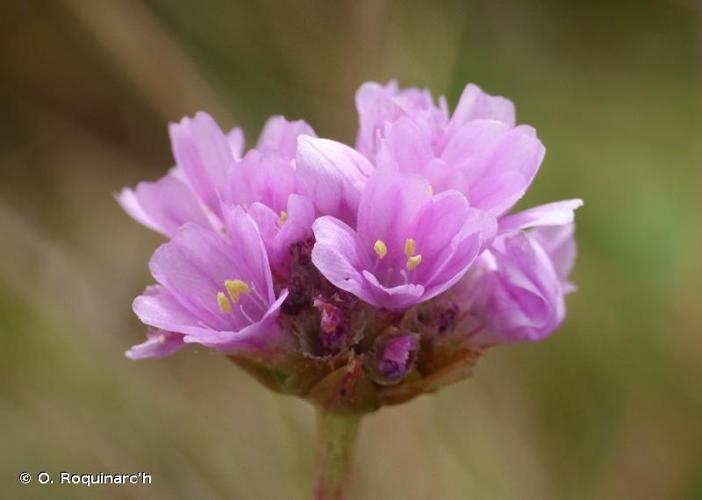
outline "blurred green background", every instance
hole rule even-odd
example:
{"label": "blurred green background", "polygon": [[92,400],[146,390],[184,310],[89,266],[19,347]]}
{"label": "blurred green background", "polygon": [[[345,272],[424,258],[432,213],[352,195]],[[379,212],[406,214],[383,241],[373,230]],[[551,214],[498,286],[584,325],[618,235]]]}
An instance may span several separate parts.
{"label": "blurred green background", "polygon": [[[201,350],[158,361],[132,362],[123,357],[124,350],[143,338],[144,329],[131,313],[130,302],[150,281],[146,261],[161,239],[124,215],[111,195],[123,186],[161,176],[172,163],[166,123],[203,108],[227,128],[241,123],[251,144],[268,114],[307,119],[321,135],[352,142],[357,124],[352,95],[362,81],[398,78],[403,86],[425,86],[455,102],[467,81],[515,100],[520,122],[534,124],[547,148],[546,161],[522,206],[581,196],[587,204],[577,214],[580,255],[574,275],[580,291],[568,298],[569,316],[561,331],[542,344],[494,348],[479,364],[474,378],[427,397],[371,415],[362,426],[352,498],[419,499],[702,499],[702,215],[700,31],[702,12],[697,1],[399,1],[193,1],[2,1],[0,14],[0,407],[2,491],[10,498],[307,498],[314,450],[314,414],[306,403],[269,393],[220,355]],[[17,474],[22,471],[150,472],[152,486],[92,487],[18,485]]]}

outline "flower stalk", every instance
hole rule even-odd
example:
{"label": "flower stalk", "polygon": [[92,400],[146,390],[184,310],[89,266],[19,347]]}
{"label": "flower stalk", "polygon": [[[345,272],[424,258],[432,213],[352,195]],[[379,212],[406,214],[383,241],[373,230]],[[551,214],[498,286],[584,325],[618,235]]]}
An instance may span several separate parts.
{"label": "flower stalk", "polygon": [[361,418],[361,414],[343,414],[331,412],[321,407],[317,407],[318,442],[317,453],[314,475],[314,486],[313,499],[318,500],[345,500],[347,496],[353,455]]}

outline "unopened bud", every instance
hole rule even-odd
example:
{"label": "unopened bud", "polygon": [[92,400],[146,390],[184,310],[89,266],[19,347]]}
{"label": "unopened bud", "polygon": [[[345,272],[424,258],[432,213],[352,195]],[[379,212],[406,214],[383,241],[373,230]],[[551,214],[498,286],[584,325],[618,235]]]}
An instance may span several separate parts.
{"label": "unopened bud", "polygon": [[418,350],[420,345],[419,340],[419,336],[415,333],[404,331],[405,332],[389,334],[378,337],[375,348],[377,365],[376,368],[379,377],[377,381],[382,384],[391,384],[396,383],[405,377],[412,368]]}
{"label": "unopened bud", "polygon": [[324,300],[317,298],[314,302],[314,306],[318,308],[321,313],[320,328],[320,344],[322,355],[329,355],[336,354],[345,347],[349,331],[349,323],[342,309]]}

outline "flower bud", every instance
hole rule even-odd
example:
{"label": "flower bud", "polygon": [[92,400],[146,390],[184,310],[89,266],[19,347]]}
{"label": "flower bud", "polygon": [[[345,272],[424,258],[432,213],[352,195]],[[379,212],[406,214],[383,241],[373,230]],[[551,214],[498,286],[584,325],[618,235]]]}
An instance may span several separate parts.
{"label": "flower bud", "polygon": [[319,340],[321,351],[323,355],[334,355],[341,351],[346,345],[349,332],[349,322],[344,313],[340,308],[320,298],[314,299],[314,306],[320,310],[321,314]]}
{"label": "flower bud", "polygon": [[375,365],[371,371],[377,383],[383,385],[391,385],[399,382],[409,373],[413,366],[420,344],[418,335],[412,332],[406,331],[401,332],[385,334],[378,337],[375,342]]}

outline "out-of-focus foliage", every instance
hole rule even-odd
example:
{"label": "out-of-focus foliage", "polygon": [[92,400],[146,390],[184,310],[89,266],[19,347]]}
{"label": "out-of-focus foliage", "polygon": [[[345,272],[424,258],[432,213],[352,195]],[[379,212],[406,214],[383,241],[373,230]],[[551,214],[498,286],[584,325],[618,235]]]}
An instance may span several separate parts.
{"label": "out-of-focus foliage", "polygon": [[[543,344],[496,348],[480,362],[475,377],[442,392],[366,418],[362,431],[353,493],[359,498],[622,499],[690,499],[702,497],[702,324],[699,301],[702,279],[702,203],[699,6],[695,1],[384,2],[379,0],[194,2],[65,0],[53,2],[4,2],[0,8],[0,409],[3,491],[15,498],[306,498],[310,482],[314,434],[313,411],[305,403],[268,393],[219,354],[201,351],[160,361],[132,362],[122,352],[143,337],[143,329],[130,312],[130,301],[150,280],[145,262],[161,240],[127,218],[110,196],[124,185],[159,176],[172,164],[165,124],[202,107],[226,126],[243,124],[251,142],[266,117],[274,112],[308,119],[320,134],[352,142],[356,124],[352,93],[363,80],[397,77],[402,85],[426,86],[454,101],[469,80],[516,101],[520,121],[534,125],[548,149],[545,162],[523,206],[581,196],[587,205],[577,213],[580,254],[574,276],[581,289],[568,299],[569,316],[561,331]],[[21,487],[14,478],[22,471],[149,472],[154,478],[151,487]]]}

